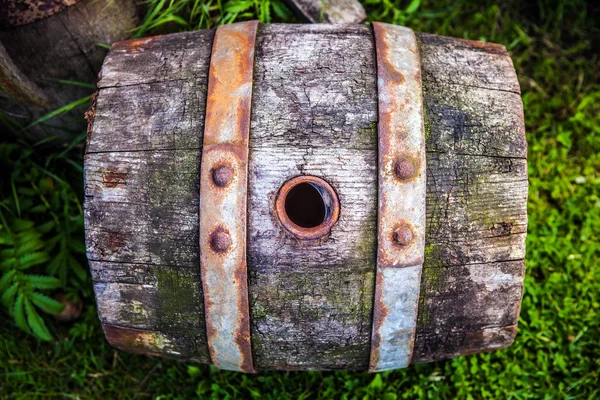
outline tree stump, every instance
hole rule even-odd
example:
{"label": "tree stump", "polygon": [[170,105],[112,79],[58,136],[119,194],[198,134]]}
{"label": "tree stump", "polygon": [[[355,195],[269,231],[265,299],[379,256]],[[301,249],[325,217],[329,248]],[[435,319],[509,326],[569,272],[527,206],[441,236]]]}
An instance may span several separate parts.
{"label": "tree stump", "polygon": [[[260,25],[256,40],[250,133],[248,176],[247,257],[252,352],[255,369],[366,369],[369,365],[377,243],[377,148],[378,100],[375,48],[371,27],[363,25]],[[101,319],[110,344],[125,350],[209,362],[199,259],[199,167],[201,162],[207,86],[213,31],[207,30],[115,43],[104,63],[85,159],[85,213],[87,250]],[[512,62],[503,46],[417,33],[422,68],[427,170],[426,245],[412,363],[427,362],[509,346],[515,338],[523,287],[526,227],[527,153],[520,91]],[[280,187],[294,176],[318,176],[333,186],[340,203],[339,219],[325,238],[303,241],[288,234],[275,216],[275,203]]]}
{"label": "tree stump", "polygon": [[[99,45],[109,45],[114,42],[128,38],[139,22],[138,10],[134,0],[117,1],[107,0],[68,0],[58,1],[30,0],[9,0],[0,7],[0,91],[0,109],[23,125],[27,125],[54,109],[90,95],[91,89],[58,81],[72,81],[90,84],[95,82],[107,50]],[[61,134],[63,130],[80,133],[85,127],[85,122],[79,110],[53,123],[60,126],[61,130],[48,129],[48,133]],[[45,134],[38,128],[38,136]]]}

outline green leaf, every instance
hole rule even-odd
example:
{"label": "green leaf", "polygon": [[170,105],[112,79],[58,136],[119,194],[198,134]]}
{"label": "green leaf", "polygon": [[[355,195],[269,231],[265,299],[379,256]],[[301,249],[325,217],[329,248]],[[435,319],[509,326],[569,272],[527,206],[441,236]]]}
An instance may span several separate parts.
{"label": "green leaf", "polygon": [[191,365],[188,365],[187,370],[188,375],[191,377],[198,377],[202,375],[202,372],[199,367]]}
{"label": "green leaf", "polygon": [[2,275],[2,278],[0,278],[0,293],[4,292],[8,286],[10,282],[17,272],[16,270],[9,270],[8,272]]}
{"label": "green leaf", "polygon": [[7,290],[3,292],[1,298],[0,296],[0,301],[6,308],[10,308],[11,307],[16,295],[17,291],[19,287],[19,283],[18,282],[14,282]]}
{"label": "green leaf", "polygon": [[38,307],[44,311],[50,314],[55,315],[61,312],[64,308],[64,304],[61,303],[43,294],[37,292],[33,292],[30,297],[33,303]]}
{"label": "green leaf", "polygon": [[46,211],[47,209],[47,207],[43,204],[37,204],[39,205],[35,206],[28,210],[29,212],[36,213],[42,213]]}
{"label": "green leaf", "polygon": [[[83,87],[91,89],[96,89],[96,85],[91,84],[86,82],[67,80],[57,79],[54,81],[56,81],[63,84],[68,85]],[[105,45],[103,46],[107,46],[104,48],[110,49],[110,46]],[[101,46],[103,45],[97,43],[96,45]]]}
{"label": "green leaf", "polygon": [[6,251],[2,252],[2,258],[4,258],[4,259],[0,264],[0,268],[5,269],[9,269],[14,268],[15,264],[17,263],[17,259],[13,257],[9,257],[8,254],[9,254],[13,251]]}
{"label": "green leaf", "polygon": [[12,314],[14,318],[16,324],[19,328],[28,333],[32,333],[28,326],[26,322],[24,310],[24,295],[20,292],[17,297],[17,299],[12,310]]}
{"label": "green leaf", "polygon": [[13,228],[16,232],[20,232],[28,230],[31,230],[35,225],[36,224],[32,221],[20,219],[15,219],[11,221],[11,224]]}
{"label": "green leaf", "polygon": [[60,287],[61,283],[60,280],[54,277],[38,275],[24,275],[23,280],[27,282],[31,287],[39,289],[52,289]]}
{"label": "green leaf", "polygon": [[81,254],[86,254],[86,250],[85,243],[82,241],[76,241],[74,240],[69,243],[69,247],[75,252]]}
{"label": "green leaf", "polygon": [[50,220],[50,221],[38,226],[37,229],[39,232],[43,233],[47,233],[55,227],[56,223],[54,220]]}
{"label": "green leaf", "polygon": [[417,11],[420,5],[420,0],[412,0],[411,2],[405,10],[405,11],[407,14],[411,14]]}
{"label": "green leaf", "polygon": [[293,15],[289,9],[282,2],[278,0],[274,0],[272,4],[273,9],[275,13],[279,18],[284,19],[290,19]]}
{"label": "green leaf", "polygon": [[249,9],[253,6],[253,1],[249,0],[245,0],[247,1],[230,2],[225,5],[225,12],[230,13],[239,13],[245,11]]}
{"label": "green leaf", "polygon": [[74,272],[77,277],[82,281],[86,280],[87,275],[87,271],[81,267],[80,263],[72,256],[70,254],[67,259],[67,262],[72,272]]}
{"label": "green leaf", "polygon": [[52,337],[49,332],[42,318],[37,312],[29,300],[25,299],[25,309],[27,317],[27,321],[34,335],[43,340],[47,341],[51,341]]}
{"label": "green leaf", "polygon": [[50,258],[48,254],[44,252],[36,252],[34,253],[26,254],[18,259],[16,267],[23,270],[31,267],[37,265],[47,262]]}
{"label": "green leaf", "polygon": [[91,95],[79,99],[73,102],[59,108],[43,116],[29,125],[22,129],[26,130],[33,126],[34,126],[52,118],[66,113],[78,107],[89,103],[91,99]]}
{"label": "green leaf", "polygon": [[21,216],[21,212],[19,198],[14,181],[15,180],[11,178],[11,186],[15,204],[17,210],[17,214],[20,216]]}
{"label": "green leaf", "polygon": [[29,235],[28,237],[19,239],[18,247],[15,250],[14,256],[19,257],[32,253],[36,252],[44,248],[44,242],[40,239],[38,235]]}
{"label": "green leaf", "polygon": [[383,387],[383,382],[380,373],[377,373],[374,378],[369,385],[369,387],[377,391],[382,389]]}

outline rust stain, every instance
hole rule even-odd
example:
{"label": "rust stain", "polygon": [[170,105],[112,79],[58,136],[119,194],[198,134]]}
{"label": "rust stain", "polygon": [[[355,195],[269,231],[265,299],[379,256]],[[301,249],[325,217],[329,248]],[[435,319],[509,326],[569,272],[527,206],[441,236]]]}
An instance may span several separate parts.
{"label": "rust stain", "polygon": [[105,172],[103,176],[103,186],[111,188],[126,184],[126,179],[128,173],[120,171],[113,167],[108,167]]}
{"label": "rust stain", "polygon": [[234,172],[231,166],[225,163],[212,168],[211,173],[212,182],[218,187],[223,188],[229,185],[234,178]]}
{"label": "rust stain", "polygon": [[411,227],[409,223],[404,222],[400,222],[393,230],[392,239],[393,243],[398,246],[403,247],[410,245],[414,239],[414,234]]}
{"label": "rust stain", "polygon": [[240,322],[240,328],[236,333],[235,338],[235,342],[240,349],[241,357],[240,370],[247,372],[255,372],[253,365],[251,343],[250,320],[249,312],[245,312],[244,310],[249,310],[248,290],[247,281],[247,265],[244,265],[235,271],[234,276],[236,283],[240,288],[240,295],[238,299],[238,311],[237,316]]}
{"label": "rust stain", "polygon": [[496,53],[504,54],[506,51],[505,46],[495,43],[479,41],[459,38],[453,38],[452,41],[458,41],[469,47],[474,48],[480,49]]}
{"label": "rust stain", "polygon": [[145,51],[144,45],[145,46],[152,43],[157,38],[161,37],[161,35],[153,36],[143,38],[124,40],[113,44],[111,50],[124,51],[135,53],[136,52],[141,52]]}
{"label": "rust stain", "polygon": [[[275,202],[275,211],[279,221],[285,230],[299,240],[314,240],[322,238],[329,234],[332,228],[339,218],[340,210],[340,204],[336,193],[329,183],[322,179],[314,176],[302,175],[291,179],[284,183],[277,195]],[[299,226],[292,221],[288,215],[285,207],[287,196],[293,188],[302,183],[309,183],[318,189],[323,199],[326,210],[326,218],[322,223],[314,227],[309,228]]]}
{"label": "rust stain", "polygon": [[411,182],[418,177],[418,173],[421,169],[421,163],[422,161],[420,157],[409,154],[399,154],[394,162],[393,169],[396,178],[405,183]]}
{"label": "rust stain", "polygon": [[[421,192],[424,187],[424,150],[420,69],[415,36],[409,29],[374,22],[379,96],[379,121],[378,125],[379,143],[379,189],[378,238],[380,243],[378,260],[381,265],[414,265],[412,258],[417,257],[418,248],[405,249],[401,252],[393,251],[393,228],[400,218],[409,221],[421,218],[421,203],[417,207],[410,204],[412,197],[407,197],[407,191],[417,190]],[[419,237],[419,247],[423,238]],[[414,78],[406,81],[406,77]]]}
{"label": "rust stain", "polygon": [[387,56],[390,51],[389,45],[385,35],[375,35],[375,41],[377,52],[376,54],[377,58],[377,68],[378,78],[383,78],[386,82],[396,84],[401,84],[405,82],[404,76],[390,61]]}
{"label": "rust stain", "polygon": [[210,65],[200,179],[200,257],[209,353],[213,364],[219,368],[254,373],[251,348],[246,256],[246,233],[248,146],[255,42],[258,21],[246,22],[220,26],[215,33]]}
{"label": "rust stain", "polygon": [[227,229],[221,226],[217,226],[212,232],[209,238],[209,246],[215,253],[223,254],[227,252],[232,244],[230,235]]}
{"label": "rust stain", "polygon": [[223,143],[237,144],[247,146],[250,122],[251,92],[253,73],[255,36],[258,22],[252,21],[236,30],[228,30],[225,36],[224,33],[227,26],[219,27],[215,36],[210,68],[206,111],[204,144],[209,145]]}
{"label": "rust stain", "polygon": [[104,246],[103,245],[103,249],[111,251],[112,252],[117,251],[124,247],[126,243],[126,236],[121,233],[109,233]]}
{"label": "rust stain", "polygon": [[148,343],[152,333],[137,329],[131,328],[126,328],[109,324],[103,324],[103,329],[105,333],[105,336],[110,345],[120,350],[141,354],[153,356],[158,356],[165,357],[165,354],[148,350]]}
{"label": "rust stain", "polygon": [[[384,280],[382,271],[378,271],[376,275],[376,283],[374,299],[373,315],[371,348],[379,349],[381,346],[381,328],[389,313],[389,309],[383,300],[382,296],[383,290],[383,284]],[[375,366],[379,364],[380,354],[378,351],[371,351],[369,368],[372,370]]]}

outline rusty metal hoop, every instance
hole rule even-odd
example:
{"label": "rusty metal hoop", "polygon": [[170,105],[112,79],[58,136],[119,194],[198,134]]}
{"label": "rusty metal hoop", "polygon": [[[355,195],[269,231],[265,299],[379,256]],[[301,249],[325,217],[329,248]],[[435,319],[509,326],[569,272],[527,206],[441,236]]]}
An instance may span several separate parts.
{"label": "rusty metal hoop", "polygon": [[378,184],[378,248],[374,310],[369,371],[373,372],[407,367],[411,361],[414,343],[421,276],[425,244],[425,147],[420,59],[416,38],[413,31],[409,28],[374,22],[373,26],[375,38],[377,66],[379,119],[378,130],[379,139]]}
{"label": "rusty metal hoop", "polygon": [[254,373],[251,348],[246,255],[248,144],[253,76],[254,51],[258,20],[219,26],[215,32],[210,65],[200,179],[200,261],[204,300],[208,347],[212,362],[217,368]]}

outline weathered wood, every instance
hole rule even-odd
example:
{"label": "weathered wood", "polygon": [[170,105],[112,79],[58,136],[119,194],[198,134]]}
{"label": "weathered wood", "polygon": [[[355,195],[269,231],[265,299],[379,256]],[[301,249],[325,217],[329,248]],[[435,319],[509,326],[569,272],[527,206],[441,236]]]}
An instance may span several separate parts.
{"label": "weathered wood", "polygon": [[287,2],[296,13],[299,18],[311,23],[319,23],[342,24],[358,23],[363,22],[366,18],[366,13],[363,7],[358,0],[287,0]]}
{"label": "weathered wood", "polygon": [[[257,36],[250,134],[248,225],[248,264],[253,354],[255,369],[367,369],[369,357],[375,265],[377,212],[377,100],[375,52],[371,30],[367,26],[287,25],[261,25]],[[208,361],[198,255],[198,185],[211,30],[120,43],[114,46],[104,65],[90,142],[86,153],[86,226],[88,250],[102,321],[109,326],[106,337],[119,348]],[[413,362],[423,362],[509,346],[514,338],[522,293],[527,189],[526,145],[519,89],[512,63],[502,46],[420,34],[425,113],[427,161],[427,238]],[[274,212],[275,195],[283,183],[295,175],[317,175],[332,184],[341,204],[340,218],[328,237],[313,241],[298,241],[281,227]]]}
{"label": "weathered wood", "polygon": [[[100,318],[103,323],[120,327],[107,332],[107,339],[117,347],[140,351],[140,343],[152,342],[145,349],[152,353],[209,361],[206,337],[202,288],[200,278],[198,244],[199,171],[209,63],[213,34],[212,30],[192,33],[118,43],[108,56],[99,85],[100,89],[85,159],[85,204],[87,248],[98,302]],[[139,79],[130,79],[138,64]],[[131,63],[132,59],[139,59],[141,64]],[[144,70],[151,63],[153,68]]]}
{"label": "weathered wood", "polygon": [[[98,44],[108,45],[127,38],[139,22],[138,11],[135,0],[82,0],[61,10],[48,17],[20,26],[3,28],[0,32],[0,39],[12,61],[24,75],[36,85],[47,98],[50,108],[57,108],[91,94],[90,89],[79,86],[57,82],[61,80],[74,81],[94,84],[107,50]],[[0,94],[0,108],[20,123],[26,125],[47,113],[47,109],[29,106],[18,102],[5,94]],[[67,116],[54,121],[53,125],[60,125],[63,131],[81,132],[86,126],[80,109]],[[51,133],[60,134],[60,130],[50,130]],[[37,129],[38,136],[44,133],[41,129]]]}
{"label": "weathered wood", "polygon": [[[369,357],[376,240],[377,174],[377,106],[374,49],[370,27],[357,25],[340,26],[310,25],[292,27],[288,25],[269,25],[261,27],[258,35],[250,145],[249,208],[248,243],[253,353],[257,369],[339,369],[366,368]],[[301,174],[315,175],[324,179],[336,189],[341,206],[340,218],[328,237],[315,243],[302,243],[286,234],[273,214],[273,202],[279,188],[288,179]]]}
{"label": "weathered wood", "polygon": [[479,351],[487,351],[508,346],[514,339],[522,295],[527,217],[527,154],[522,106],[517,78],[511,61],[503,46],[420,34],[427,148],[427,239],[413,362],[426,362]]}

